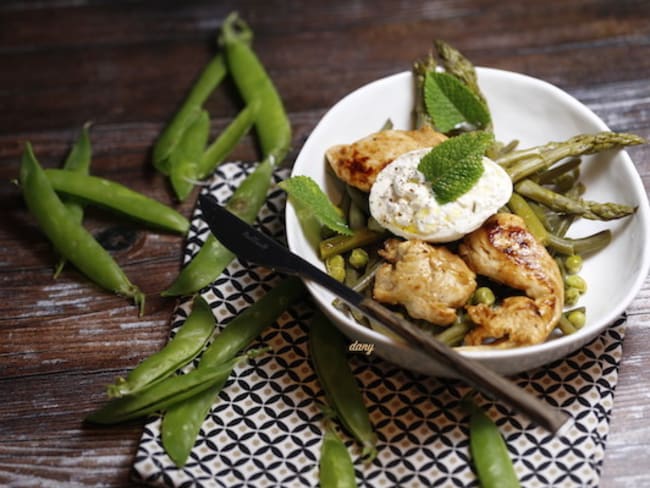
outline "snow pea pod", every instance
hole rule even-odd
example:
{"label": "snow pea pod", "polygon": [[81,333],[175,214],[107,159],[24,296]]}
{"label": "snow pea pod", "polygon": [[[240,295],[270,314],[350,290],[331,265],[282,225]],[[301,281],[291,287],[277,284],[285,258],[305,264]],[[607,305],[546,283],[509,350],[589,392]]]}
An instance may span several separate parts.
{"label": "snow pea pod", "polygon": [[352,434],[363,447],[362,455],[367,456],[370,462],[376,455],[376,437],[369,419],[369,415],[355,378],[349,367],[345,351],[345,342],[343,336],[338,330],[325,316],[322,312],[316,311],[311,321],[308,336],[310,355],[315,369],[329,403],[336,412],[339,419],[348,432]]}
{"label": "snow pea pod", "polygon": [[319,479],[321,488],[356,488],[357,486],[353,462],[347,448],[341,439],[332,427],[328,427],[325,432],[320,452],[319,467]]}
{"label": "snow pea pod", "polygon": [[145,359],[124,378],[118,378],[116,382],[108,387],[108,396],[113,397],[119,397],[136,393],[169,376],[179,369],[187,364],[199,354],[212,335],[215,324],[215,318],[209,305],[202,297],[198,296],[194,299],[191,312],[172,339],[159,351]]}
{"label": "snow pea pod", "polygon": [[519,488],[520,484],[514,469],[506,444],[497,427],[481,409],[468,400],[464,400],[463,407],[470,412],[470,451],[478,476],[482,488]]}
{"label": "snow pea pod", "polygon": [[[224,246],[210,233],[198,253],[181,271],[169,288],[161,293],[164,296],[170,296],[191,295],[214,281],[223,271],[234,258],[234,254]],[[269,160],[265,160],[239,185],[226,205],[229,210],[243,220],[249,223],[254,222],[257,214],[266,199],[267,192],[270,186],[272,173],[274,167]]]}
{"label": "snow pea pod", "polygon": [[179,143],[170,155],[170,180],[175,193],[179,201],[185,200],[192,190],[197,179],[198,165],[208,140],[210,128],[210,120],[207,110],[202,110],[200,114],[188,128],[183,135]]}
{"label": "snow pea pod", "polygon": [[195,369],[186,374],[173,376],[155,384],[135,394],[113,399],[98,410],[88,415],[85,421],[100,424],[114,424],[142,417],[164,409],[170,406],[193,396],[219,382],[224,381],[229,377],[234,367],[248,356],[244,355],[230,360],[217,366]]}
{"label": "snow pea pod", "polygon": [[[91,123],[86,123],[83,127],[80,136],[74,144],[70,152],[63,165],[63,169],[72,172],[78,172],[82,174],[88,174],[91,160],[92,148],[88,131]],[[62,198],[62,201],[70,214],[80,224],[83,220],[83,203],[73,198]],[[54,279],[59,276],[65,264],[66,259],[60,256],[55,268]]]}
{"label": "snow pea pod", "polygon": [[264,158],[271,158],[275,165],[284,159],[290,148],[292,133],[290,124],[281,99],[269,75],[250,45],[252,31],[245,21],[239,17],[237,13],[233,11],[225,20],[222,26],[220,42],[224,48],[228,71],[232,76],[241,95],[247,104],[258,98],[260,102],[259,110],[255,125],[262,152]]}
{"label": "snow pea pod", "polygon": [[260,103],[258,98],[246,105],[235,118],[224,130],[207,148],[201,157],[198,165],[197,178],[202,179],[210,175],[218,165],[222,163],[235,146],[251,128],[256,119]]}
{"label": "snow pea pod", "polygon": [[166,230],[184,234],[188,231],[190,223],[186,218],[172,208],[142,194],[134,191],[118,183],[102,178],[56,169],[46,169],[45,174],[54,190],[83,199],[119,212],[149,224]]}
{"label": "snow pea pod", "polygon": [[[269,291],[260,299],[233,319],[215,338],[208,348],[202,354],[198,368],[211,367],[228,361],[260,335],[264,329],[274,323],[286,308],[304,296],[305,288],[298,278],[288,278]],[[163,446],[167,453],[177,466],[183,466],[187,460],[204,420],[224,383],[217,383],[199,394],[173,406],[164,415],[161,428]]]}
{"label": "snow pea pod", "polygon": [[217,53],[202,71],[179,109],[165,128],[156,142],[153,149],[153,165],[164,174],[170,174],[170,163],[169,159],[174,149],[179,143],[187,129],[200,114],[202,105],[213,91],[220,83],[228,72],[222,55]]}
{"label": "snow pea pod", "polygon": [[[132,284],[119,266],[110,255],[79,222],[72,218],[52,187],[49,180],[34,154],[30,143],[26,143],[22,158],[19,178],[26,205],[37,221],[40,227],[59,253],[90,279],[104,288],[133,299],[143,313],[145,295],[136,286]],[[84,176],[68,172],[67,177],[80,177]]]}

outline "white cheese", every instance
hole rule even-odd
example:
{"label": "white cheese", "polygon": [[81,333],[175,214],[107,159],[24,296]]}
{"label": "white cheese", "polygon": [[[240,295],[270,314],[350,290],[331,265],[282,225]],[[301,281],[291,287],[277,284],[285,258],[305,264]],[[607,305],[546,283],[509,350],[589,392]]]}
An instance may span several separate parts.
{"label": "white cheese", "polygon": [[488,158],[483,157],[484,171],[481,177],[471,189],[454,201],[441,205],[436,201],[431,185],[417,168],[422,157],[432,149],[425,148],[406,153],[397,158],[379,173],[370,191],[369,200],[371,214],[378,223],[396,235],[407,238],[416,238],[431,242],[449,242],[460,238],[479,227],[489,216],[493,214],[508,201],[512,193],[512,182],[507,173],[498,165]]}

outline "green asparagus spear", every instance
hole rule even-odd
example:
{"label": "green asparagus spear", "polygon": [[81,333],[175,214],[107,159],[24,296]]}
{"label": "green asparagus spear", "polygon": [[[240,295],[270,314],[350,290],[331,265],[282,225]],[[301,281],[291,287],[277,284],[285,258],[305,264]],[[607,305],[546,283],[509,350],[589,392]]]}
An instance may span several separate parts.
{"label": "green asparagus spear", "polygon": [[530,199],[540,203],[554,210],[569,214],[578,215],[591,220],[611,220],[621,218],[629,215],[635,212],[636,208],[628,205],[606,202],[608,203],[602,203],[589,200],[578,199],[574,199],[553,191],[538,184],[529,179],[524,179],[515,185],[516,192]]}
{"label": "green asparagus spear", "polygon": [[606,131],[593,134],[586,134],[575,136],[563,142],[550,142],[541,146],[536,146],[526,149],[514,151],[498,159],[497,162],[504,167],[515,183],[539,171],[547,169],[560,160],[565,158],[597,153],[605,150],[646,143],[646,141],[638,135],[626,133],[619,133]]}
{"label": "green asparagus spear", "polygon": [[417,60],[413,63],[412,70],[415,87],[415,100],[413,112],[413,122],[415,127],[419,128],[425,125],[433,125],[430,117],[426,109],[424,99],[424,86],[426,74],[435,70],[437,63],[431,54],[422,59]]}
{"label": "green asparagus spear", "polygon": [[435,40],[434,45],[437,53],[446,71],[462,81],[483,103],[487,104],[486,100],[479,87],[476,72],[472,63],[458,50],[442,40]]}

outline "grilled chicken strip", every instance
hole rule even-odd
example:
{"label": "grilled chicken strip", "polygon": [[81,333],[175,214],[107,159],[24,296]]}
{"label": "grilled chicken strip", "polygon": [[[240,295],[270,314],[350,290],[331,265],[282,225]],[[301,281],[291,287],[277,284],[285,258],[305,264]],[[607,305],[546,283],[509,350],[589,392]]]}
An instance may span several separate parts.
{"label": "grilled chicken strip", "polygon": [[331,146],[326,152],[326,157],[333,170],[340,179],[361,190],[368,193],[378,173],[401,154],[417,149],[435,146],[446,139],[446,136],[433,130],[430,126],[426,125],[416,130],[384,130],[370,135],[351,144]]}
{"label": "grilled chicken strip", "polygon": [[391,304],[403,304],[412,318],[423,319],[438,325],[448,325],[454,322],[457,308],[462,307],[472,295],[476,287],[475,275],[459,257],[443,246],[434,246],[419,240],[401,241],[397,239],[388,239],[380,255],[389,262],[382,265],[376,273],[373,294],[378,301]]}
{"label": "grilled chicken strip", "polygon": [[474,272],[516,289],[523,290],[527,296],[516,296],[505,298],[500,305],[492,307],[484,304],[466,306],[468,315],[477,326],[465,336],[465,343],[471,345],[482,345],[486,339],[494,339],[512,346],[532,345],[545,341],[556,325],[562,312],[564,300],[564,286],[559,268],[544,246],[534,239],[525,226],[524,220],[514,214],[498,213],[489,218],[480,228],[466,236],[459,248],[459,254]]}

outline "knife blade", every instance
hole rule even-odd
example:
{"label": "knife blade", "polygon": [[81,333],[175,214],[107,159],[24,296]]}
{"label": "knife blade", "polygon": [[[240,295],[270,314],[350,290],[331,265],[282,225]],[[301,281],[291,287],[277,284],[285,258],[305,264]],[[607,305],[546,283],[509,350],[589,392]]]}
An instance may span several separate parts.
{"label": "knife blade", "polygon": [[273,239],[241,220],[219,204],[215,198],[207,194],[199,196],[200,208],[210,230],[221,243],[232,252],[247,261],[314,282],[324,287],[364,314],[377,321],[401,337],[409,344],[418,348],[434,360],[445,365],[453,370],[467,383],[487,395],[500,400],[527,416],[538,425],[553,433],[558,433],[570,418],[566,413],[542,401],[480,363],[464,356],[374,300],[364,296],[341,283]]}

